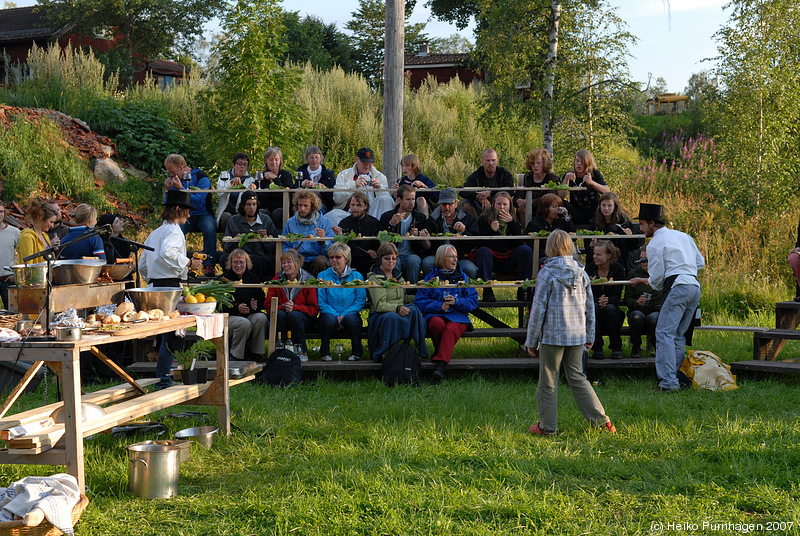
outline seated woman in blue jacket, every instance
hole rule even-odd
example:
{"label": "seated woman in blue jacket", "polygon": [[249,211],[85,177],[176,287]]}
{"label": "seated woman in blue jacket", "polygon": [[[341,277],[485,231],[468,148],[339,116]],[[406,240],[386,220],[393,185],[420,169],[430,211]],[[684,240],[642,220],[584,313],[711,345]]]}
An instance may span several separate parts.
{"label": "seated woman in blue jacket", "polygon": [[[433,342],[434,350],[432,361],[436,363],[436,368],[433,374],[434,381],[442,381],[445,368],[451,358],[455,344],[465,332],[473,329],[468,314],[478,306],[478,295],[475,288],[460,287],[427,287],[419,289],[414,302],[423,314],[427,322],[428,332]],[[425,278],[426,282],[437,277],[441,284],[455,284],[469,281],[458,265],[459,256],[454,245],[440,245],[435,254],[435,267]]]}
{"label": "seated woman in blue jacket", "polygon": [[[366,305],[366,289],[358,287],[336,287],[323,285],[319,289],[317,294],[320,313],[319,320],[319,327],[321,339],[320,353],[323,361],[333,361],[330,352],[330,338],[334,331],[341,329],[345,331],[352,341],[352,352],[347,360],[354,361],[359,360],[364,352],[361,337],[362,321],[359,313]],[[350,267],[352,257],[350,249],[346,244],[335,242],[328,249],[331,267],[319,273],[318,278],[320,282],[327,281],[340,285],[353,280],[364,280],[363,276],[357,271]]]}

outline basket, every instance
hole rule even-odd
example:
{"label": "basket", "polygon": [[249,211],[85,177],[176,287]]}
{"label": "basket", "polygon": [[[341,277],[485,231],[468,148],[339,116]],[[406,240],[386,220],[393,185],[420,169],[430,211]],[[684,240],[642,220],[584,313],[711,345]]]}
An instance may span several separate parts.
{"label": "basket", "polygon": [[[64,534],[55,527],[45,518],[39,525],[33,526],[25,526],[22,519],[6,522],[0,522],[0,536],[59,536]],[[90,501],[87,496],[81,494],[79,502],[73,507],[71,516],[73,525],[78,522],[82,513]]]}

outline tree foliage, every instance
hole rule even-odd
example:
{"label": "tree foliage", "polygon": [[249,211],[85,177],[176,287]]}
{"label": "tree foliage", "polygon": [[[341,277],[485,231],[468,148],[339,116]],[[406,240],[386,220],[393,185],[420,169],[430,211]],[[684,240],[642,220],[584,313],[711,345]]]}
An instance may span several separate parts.
{"label": "tree foliage", "polygon": [[294,100],[294,94],[300,83],[300,71],[296,67],[279,65],[286,52],[286,46],[280,9],[277,0],[239,0],[225,16],[223,22],[224,34],[214,47],[215,68],[211,75],[210,88],[203,93],[203,105],[205,113],[207,154],[213,154],[218,162],[228,161],[235,152],[243,151],[257,158],[267,147],[279,145],[292,151],[302,142],[305,120],[301,110]]}
{"label": "tree foliage", "polygon": [[796,154],[800,143],[800,109],[797,104],[800,93],[800,75],[795,67],[800,61],[800,51],[796,30],[800,22],[800,13],[795,2],[788,0],[733,0],[728,6],[731,11],[729,22],[715,34],[719,44],[718,67],[713,71],[719,78],[724,93],[715,108],[719,111],[719,140],[725,148],[730,165],[729,176],[737,179],[728,181],[721,202],[751,214],[758,210],[762,212],[780,211],[795,200],[797,166],[795,160],[786,156]]}
{"label": "tree foliage", "polygon": [[78,32],[89,36],[101,33],[115,39],[112,50],[107,59],[112,67],[119,67],[124,81],[131,83],[134,71],[147,60],[160,57],[169,58],[190,50],[193,42],[203,31],[203,25],[213,17],[218,15],[224,5],[224,0],[40,0],[40,5],[49,23],[56,27],[71,25]]}
{"label": "tree foliage", "polygon": [[456,32],[447,37],[434,39],[431,44],[430,49],[431,53],[449,54],[470,53],[474,48],[474,43]]}
{"label": "tree foliage", "polygon": [[351,39],[337,29],[334,23],[326,24],[316,16],[306,16],[301,19],[298,12],[286,12],[283,16],[283,20],[286,27],[286,36],[288,49],[285,57],[289,61],[300,64],[308,62],[315,68],[326,71],[338,65],[346,72],[354,72],[356,68],[354,60],[355,50],[351,43]]}
{"label": "tree foliage", "polygon": [[[373,88],[381,87],[385,42],[385,0],[359,0],[359,9],[352,13],[353,18],[345,24],[345,28],[353,34],[355,53],[354,57],[358,72],[365,77]],[[431,40],[424,31],[426,25],[422,23],[409,24],[407,20],[411,13],[408,2],[406,3],[405,16],[406,20],[405,29],[405,52],[410,53],[416,52],[419,43]]]}

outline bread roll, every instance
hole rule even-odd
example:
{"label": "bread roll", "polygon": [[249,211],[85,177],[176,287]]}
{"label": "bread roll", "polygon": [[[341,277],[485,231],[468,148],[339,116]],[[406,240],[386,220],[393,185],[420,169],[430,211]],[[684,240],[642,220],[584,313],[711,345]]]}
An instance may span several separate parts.
{"label": "bread roll", "polygon": [[86,323],[93,324],[98,323],[102,321],[103,317],[102,315],[94,314],[90,314],[86,319]]}
{"label": "bread roll", "polygon": [[114,313],[116,315],[121,316],[128,312],[134,311],[134,305],[130,302],[122,302],[116,309]]}
{"label": "bread roll", "polygon": [[125,312],[122,316],[122,320],[125,322],[131,322],[137,319],[137,313],[133,311],[127,311],[129,312]]}
{"label": "bread roll", "polygon": [[178,311],[176,310],[171,313],[170,313],[169,317],[172,319],[176,319],[180,317],[181,315],[182,314]]}
{"label": "bread roll", "polygon": [[156,320],[161,318],[164,316],[164,312],[160,309],[152,309],[148,311],[147,312],[147,313],[150,319]]}
{"label": "bread roll", "polygon": [[161,321],[166,322],[171,320],[171,317],[168,315],[164,315],[160,317],[159,316],[158,321]]}
{"label": "bread roll", "polygon": [[150,319],[148,314],[144,311],[139,311],[136,315],[136,320],[142,320],[147,321]]}
{"label": "bread roll", "polygon": [[121,317],[115,314],[108,316],[104,318],[102,322],[104,325],[117,324],[121,322]]}

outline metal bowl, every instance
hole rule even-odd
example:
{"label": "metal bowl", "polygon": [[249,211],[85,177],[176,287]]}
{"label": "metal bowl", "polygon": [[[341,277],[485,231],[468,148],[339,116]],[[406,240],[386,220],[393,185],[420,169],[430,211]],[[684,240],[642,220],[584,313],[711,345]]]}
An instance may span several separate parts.
{"label": "metal bowl", "polygon": [[[106,411],[100,406],[94,403],[88,402],[81,402],[81,418],[82,422],[93,420],[106,415]],[[65,421],[64,414],[64,406],[62,402],[60,407],[54,410],[50,416],[56,423],[62,423]]]}
{"label": "metal bowl", "polygon": [[160,309],[166,314],[170,313],[174,311],[182,293],[182,289],[175,287],[152,287],[148,288],[140,288],[126,289],[137,311],[147,311],[153,309]]}
{"label": "metal bowl", "polygon": [[102,268],[105,264],[104,260],[82,259],[75,259],[71,260],[60,260],[55,262],[53,268],[52,281],[54,285],[89,284],[96,282]]}
{"label": "metal bowl", "polygon": [[32,264],[23,264],[15,265],[8,267],[15,272],[15,281],[17,286],[21,287],[32,288],[45,287],[47,282],[47,263],[43,262]]}
{"label": "metal bowl", "polygon": [[121,281],[127,278],[134,269],[133,263],[120,263],[118,264],[107,264],[102,267],[101,274],[102,276],[108,275],[113,281]]}
{"label": "metal bowl", "polygon": [[200,427],[196,427],[184,429],[174,434],[175,439],[191,440],[206,449],[210,449],[212,447],[214,439],[219,430],[218,426],[202,426]]}
{"label": "metal bowl", "polygon": [[56,340],[61,341],[79,341],[82,337],[82,333],[83,329],[81,327],[69,326],[56,326],[54,328]]}

